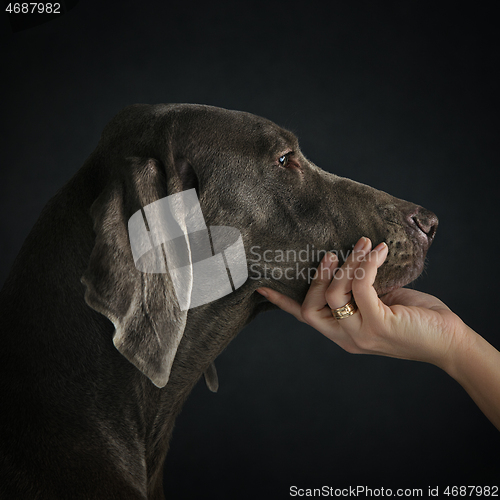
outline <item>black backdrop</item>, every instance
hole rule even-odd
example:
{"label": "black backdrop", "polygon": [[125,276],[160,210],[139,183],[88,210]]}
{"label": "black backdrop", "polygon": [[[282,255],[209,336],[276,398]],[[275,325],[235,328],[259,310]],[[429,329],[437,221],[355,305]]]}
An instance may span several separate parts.
{"label": "black backdrop", "polygon": [[[441,218],[439,232],[430,252],[427,270],[414,286],[439,297],[499,349],[498,319],[498,173],[497,77],[498,51],[493,13],[484,2],[438,6],[419,2],[283,2],[255,1],[198,3],[82,0],[68,14],[36,27],[13,33],[2,16],[1,91],[0,284],[44,204],[80,166],[93,149],[106,122],[125,105],[138,102],[196,102],[249,111],[268,118],[296,132],[306,155],[322,168],[375,187],[433,210]],[[217,361],[221,388],[214,396],[200,381],[179,417],[167,460],[165,491],[170,498],[288,498],[289,487],[356,486],[398,488],[500,483],[499,434],[456,382],[432,365],[375,357],[349,355],[316,332],[280,311],[261,315],[239,335]]]}

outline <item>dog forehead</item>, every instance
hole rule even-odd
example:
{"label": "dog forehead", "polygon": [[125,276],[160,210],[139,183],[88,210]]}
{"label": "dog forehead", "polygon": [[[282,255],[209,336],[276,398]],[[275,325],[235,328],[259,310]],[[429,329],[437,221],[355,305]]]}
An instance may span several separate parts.
{"label": "dog forehead", "polygon": [[129,106],[117,114],[104,129],[99,146],[108,151],[118,149],[121,155],[125,151],[131,155],[138,155],[139,151],[161,158],[166,145],[170,148],[175,156],[187,156],[192,157],[207,154],[233,155],[255,160],[261,158],[285,154],[291,150],[299,151],[298,142],[294,134],[265,118],[244,111],[230,110],[213,106],[193,104],[160,104],[154,105],[140,104]]}
{"label": "dog forehead", "polygon": [[294,134],[282,128],[270,120],[247,112],[202,105],[185,105],[178,109],[178,116],[175,121],[179,134],[189,134],[192,138],[197,137],[223,148],[227,147],[232,148],[237,146],[239,150],[270,151],[282,151],[297,144],[297,139]]}

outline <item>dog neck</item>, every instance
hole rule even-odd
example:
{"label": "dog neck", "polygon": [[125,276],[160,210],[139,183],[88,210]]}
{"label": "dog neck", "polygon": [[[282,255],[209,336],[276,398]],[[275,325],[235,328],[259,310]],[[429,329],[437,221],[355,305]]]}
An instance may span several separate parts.
{"label": "dog neck", "polygon": [[[155,404],[150,413],[144,415],[146,426],[145,444],[148,466],[156,468],[154,461],[158,459],[158,453],[165,457],[168,450],[168,446],[176,418],[190,393],[203,374],[230,342],[257,313],[257,306],[262,299],[259,294],[253,293],[254,285],[250,283],[235,292],[212,303],[189,310],[185,331],[176,354],[168,383],[164,388],[158,389],[145,377],[141,376],[146,388]],[[157,404],[159,398],[161,404]]]}

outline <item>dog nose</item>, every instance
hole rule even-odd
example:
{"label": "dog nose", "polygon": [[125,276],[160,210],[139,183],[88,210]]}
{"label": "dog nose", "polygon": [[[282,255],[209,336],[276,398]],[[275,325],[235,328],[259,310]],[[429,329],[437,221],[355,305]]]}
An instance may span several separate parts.
{"label": "dog nose", "polygon": [[434,238],[438,225],[438,219],[436,215],[432,212],[422,207],[419,207],[417,212],[412,214],[409,218],[408,223],[416,228],[426,235],[429,243],[430,244]]}

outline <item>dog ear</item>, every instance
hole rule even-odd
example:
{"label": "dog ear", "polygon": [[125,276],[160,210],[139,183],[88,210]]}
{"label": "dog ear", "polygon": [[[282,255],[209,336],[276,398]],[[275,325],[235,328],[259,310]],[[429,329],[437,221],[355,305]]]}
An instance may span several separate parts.
{"label": "dog ear", "polygon": [[[92,205],[91,210],[96,238],[88,267],[81,280],[86,287],[85,301],[92,308],[107,317],[115,326],[113,342],[117,349],[158,387],[167,385],[174,358],[185,328],[188,306],[181,307],[175,292],[173,279],[166,265],[163,245],[152,246],[137,261],[127,227],[135,221],[135,225],[142,224],[143,234],[148,241],[141,243],[147,245],[153,233],[143,219],[143,208],[182,190],[178,179],[167,179],[163,166],[155,159],[127,158],[115,171],[114,181],[109,183]],[[183,244],[184,259],[188,261],[183,283],[188,302],[192,284],[192,273],[189,277],[190,264],[189,243],[186,237]],[[185,227],[176,227],[182,233]]]}

